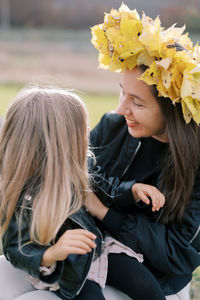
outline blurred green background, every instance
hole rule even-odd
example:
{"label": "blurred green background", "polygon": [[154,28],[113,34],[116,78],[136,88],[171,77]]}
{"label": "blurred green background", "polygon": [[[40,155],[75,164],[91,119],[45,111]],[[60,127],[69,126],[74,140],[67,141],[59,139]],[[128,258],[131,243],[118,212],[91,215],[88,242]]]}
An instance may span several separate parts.
{"label": "blurred green background", "polygon": [[[76,93],[83,99],[86,104],[88,110],[89,116],[89,124],[92,129],[98,122],[103,114],[108,111],[113,110],[116,108],[118,101],[118,95],[114,93],[110,92],[105,93],[101,93],[86,91],[82,92],[78,90],[76,91],[75,89],[75,93]],[[23,86],[24,85],[18,84],[0,84],[0,117],[2,117],[3,118],[9,105]]]}
{"label": "blurred green background", "polygon": [[[104,112],[115,109],[118,103],[119,85],[120,75],[103,70],[98,69],[97,51],[90,45],[90,26],[103,22],[103,11],[109,11],[113,7],[118,9],[121,4],[121,0],[43,0],[28,0],[28,5],[26,0],[0,0],[0,119],[4,116],[9,103],[23,86],[29,83],[57,84],[72,89],[80,95],[86,103],[89,113],[90,127],[94,127],[100,119]],[[200,38],[200,0],[123,0],[132,9],[136,8],[140,13],[144,10],[146,14],[154,18],[159,14],[163,26],[170,26],[176,22],[179,28],[186,23],[191,39],[196,43]],[[194,273],[191,291],[191,299],[200,300],[200,267]]]}

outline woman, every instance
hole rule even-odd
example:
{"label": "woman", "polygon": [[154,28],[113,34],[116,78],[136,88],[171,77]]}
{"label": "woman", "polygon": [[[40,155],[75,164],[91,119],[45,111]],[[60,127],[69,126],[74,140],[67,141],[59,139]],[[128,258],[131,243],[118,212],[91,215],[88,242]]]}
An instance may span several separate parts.
{"label": "woman", "polygon": [[[106,14],[104,23],[96,26],[92,30],[93,37],[92,42],[100,53],[99,59],[101,67],[122,72],[120,101],[116,113],[106,114],[98,125],[91,133],[91,144],[96,155],[98,175],[95,181],[100,184],[95,194],[102,200],[100,202],[94,194],[87,202],[87,208],[93,216],[97,217],[111,235],[134,250],[144,255],[144,264],[156,277],[167,299],[189,299],[188,285],[192,277],[192,273],[200,264],[200,187],[199,183],[200,175],[199,165],[200,159],[200,132],[199,125],[200,121],[199,68],[199,47],[193,47],[191,42],[187,36],[182,34],[184,28],[180,29],[172,27],[167,30],[162,29],[158,18],[154,21],[144,15],[141,20],[136,11],[131,11],[124,4],[118,11],[112,10],[110,14]],[[152,212],[149,206],[141,206],[139,199],[145,192],[140,190],[140,184],[146,184],[155,186],[164,194],[166,202],[162,210],[158,212]]]}

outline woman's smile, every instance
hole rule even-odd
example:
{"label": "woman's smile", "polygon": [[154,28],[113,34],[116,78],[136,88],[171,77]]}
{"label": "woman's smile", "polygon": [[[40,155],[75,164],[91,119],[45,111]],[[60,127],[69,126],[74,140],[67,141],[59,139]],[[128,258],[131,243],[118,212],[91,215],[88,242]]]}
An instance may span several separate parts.
{"label": "woman's smile", "polygon": [[126,120],[127,126],[130,127],[138,127],[139,126],[139,122],[136,122],[136,121],[125,118]]}

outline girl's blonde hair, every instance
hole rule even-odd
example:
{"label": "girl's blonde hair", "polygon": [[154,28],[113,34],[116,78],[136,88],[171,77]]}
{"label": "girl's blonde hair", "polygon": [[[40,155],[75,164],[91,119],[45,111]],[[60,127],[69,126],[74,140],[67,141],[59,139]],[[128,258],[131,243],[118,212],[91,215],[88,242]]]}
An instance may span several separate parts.
{"label": "girl's blonde hair", "polygon": [[[4,234],[9,224],[24,190],[30,195],[35,193],[31,208],[32,212],[31,217],[30,232],[31,240],[43,245],[48,243],[55,238],[61,226],[67,217],[79,210],[85,198],[88,187],[87,154],[88,141],[87,118],[86,110],[84,104],[78,96],[63,89],[53,88],[30,87],[22,90],[18,95],[8,111],[6,117],[0,136],[0,206],[1,234]],[[27,196],[23,198],[19,216],[22,218],[23,212],[28,198]]]}

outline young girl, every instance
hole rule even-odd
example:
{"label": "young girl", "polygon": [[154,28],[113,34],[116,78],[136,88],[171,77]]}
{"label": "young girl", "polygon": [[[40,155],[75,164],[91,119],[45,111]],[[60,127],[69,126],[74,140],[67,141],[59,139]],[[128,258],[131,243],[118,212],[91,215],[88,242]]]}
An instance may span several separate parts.
{"label": "young girl", "polygon": [[[23,270],[38,279],[37,286],[41,280],[52,286],[56,281],[59,285],[58,295],[63,298],[74,298],[81,288],[86,278],[94,253],[94,247],[100,248],[100,236],[93,221],[81,207],[86,197],[88,189],[87,154],[88,133],[87,124],[87,115],[83,102],[75,95],[65,90],[49,88],[32,87],[21,91],[8,111],[1,133],[0,144],[0,171],[1,177],[0,186],[1,190],[0,203],[1,234],[3,235],[3,242],[4,254],[14,267]],[[15,290],[15,282],[11,283],[13,287],[13,298],[34,290],[30,284],[24,285],[22,279],[19,285],[20,289]],[[12,286],[7,283],[1,291],[4,300],[9,297],[7,293]],[[40,266],[53,266],[55,271],[48,275],[43,275],[50,270],[40,271]],[[20,277],[16,276],[16,281]]]}
{"label": "young girl", "polygon": [[[0,215],[4,254],[13,267],[1,256],[0,279],[1,299],[58,299],[105,299],[102,292],[101,287],[105,285],[108,274],[109,284],[114,285],[112,265],[112,256],[120,254],[108,254],[120,252],[123,260],[137,270],[142,279],[146,278],[149,288],[145,290],[145,297],[150,294],[156,299],[164,299],[157,282],[149,272],[138,261],[142,261],[142,257],[113,239],[108,237],[105,249],[100,257],[102,246],[102,237],[93,220],[83,207],[89,189],[88,184],[87,157],[88,143],[87,114],[83,103],[76,95],[61,89],[33,87],[21,91],[9,109],[1,132],[0,143],[0,191]],[[142,287],[130,281],[133,292]],[[126,289],[126,284],[122,283],[122,290]],[[94,253],[96,258],[92,264]],[[102,278],[98,273],[100,269]],[[121,274],[124,279],[126,274]],[[108,262],[108,270],[105,268]],[[160,203],[154,205],[159,207]]]}

